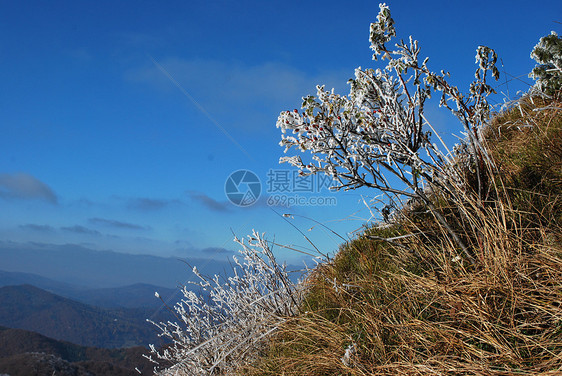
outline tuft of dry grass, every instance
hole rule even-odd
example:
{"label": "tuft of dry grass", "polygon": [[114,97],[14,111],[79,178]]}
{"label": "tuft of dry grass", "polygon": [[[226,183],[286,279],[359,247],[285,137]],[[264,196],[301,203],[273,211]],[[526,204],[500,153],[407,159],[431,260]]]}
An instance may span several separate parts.
{"label": "tuft of dry grass", "polygon": [[433,213],[421,204],[404,208],[395,224],[389,227],[372,227],[365,230],[362,236],[342,246],[335,259],[316,268],[307,279],[306,294],[299,314],[286,320],[263,349],[258,360],[241,368],[238,373],[246,375],[453,375],[562,375],[562,206],[562,103],[527,98],[507,112],[498,115],[486,133],[487,148],[493,163],[488,166],[486,194],[484,198],[471,189],[471,172],[466,171],[467,186],[453,199],[433,193],[434,204],[467,245],[475,262],[468,262],[447,230],[440,225]]}

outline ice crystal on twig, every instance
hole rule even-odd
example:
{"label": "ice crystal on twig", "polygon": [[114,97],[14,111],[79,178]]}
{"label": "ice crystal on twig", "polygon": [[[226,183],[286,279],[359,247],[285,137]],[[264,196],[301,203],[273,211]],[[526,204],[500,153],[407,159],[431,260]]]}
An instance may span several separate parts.
{"label": "ice crystal on twig", "polygon": [[[267,242],[262,235],[255,232],[246,241],[236,238],[235,240],[242,248],[240,252],[242,258],[233,257],[233,276],[226,278],[215,276],[211,278],[203,275],[194,267],[193,271],[200,281],[194,283],[202,289],[203,294],[197,294],[186,287],[182,288],[183,299],[173,307],[178,322],[154,323],[161,331],[160,336],[172,343],[158,350],[151,344],[151,358],[157,365],[155,372],[160,375],[215,375],[227,373],[254,356],[253,352],[259,347],[265,337],[276,330],[280,323],[297,312],[299,302],[297,286],[291,281],[285,267],[278,264]],[[172,363],[171,367],[160,369],[160,364]]]}

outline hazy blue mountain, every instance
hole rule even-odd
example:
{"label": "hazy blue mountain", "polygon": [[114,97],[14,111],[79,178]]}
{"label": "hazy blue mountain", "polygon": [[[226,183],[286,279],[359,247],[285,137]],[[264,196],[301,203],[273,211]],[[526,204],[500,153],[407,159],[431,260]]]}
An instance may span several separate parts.
{"label": "hazy blue mountain", "polygon": [[172,289],[146,284],[139,283],[133,285],[111,288],[76,290],[68,295],[58,294],[75,300],[99,307],[110,308],[160,308],[163,304],[161,300],[154,296],[156,291],[168,305],[172,305],[183,297],[179,288]]}
{"label": "hazy blue mountain", "polygon": [[139,284],[146,284],[174,288],[196,278],[187,264],[198,267],[203,273],[211,275],[218,274],[223,274],[231,269],[228,260],[224,258],[218,260],[200,259],[181,260],[174,257],[161,257],[149,255],[137,255],[120,253],[109,251],[98,251],[75,245],[48,245],[31,243],[27,244],[0,242],[0,269],[9,272],[31,273],[46,278],[62,282],[66,284],[91,288],[111,288]]}
{"label": "hazy blue mountain", "polygon": [[109,288],[100,288],[94,289],[74,286],[70,284],[43,277],[30,273],[8,272],[0,270],[0,287],[28,284],[38,287],[51,293],[92,305],[107,308],[158,308],[163,304],[161,300],[156,298],[154,294],[156,291],[170,306],[181,297],[181,291],[177,288],[172,289],[164,287],[140,283],[128,286]]}
{"label": "hazy blue mountain", "polygon": [[170,313],[165,309],[129,309],[123,308],[115,309],[99,308],[62,297],[30,285],[8,286],[0,288],[0,325],[8,327],[33,331],[55,339],[68,341],[79,345],[112,348],[146,345],[150,343],[159,343],[156,328],[151,324],[146,322],[146,318],[151,318],[156,321],[171,319]]}
{"label": "hazy blue mountain", "polygon": [[39,275],[31,273],[15,272],[9,272],[4,270],[0,270],[0,287],[7,286],[27,284],[35,286],[62,296],[66,296],[80,290],[87,289],[82,286],[76,286],[66,283],[43,277]]}

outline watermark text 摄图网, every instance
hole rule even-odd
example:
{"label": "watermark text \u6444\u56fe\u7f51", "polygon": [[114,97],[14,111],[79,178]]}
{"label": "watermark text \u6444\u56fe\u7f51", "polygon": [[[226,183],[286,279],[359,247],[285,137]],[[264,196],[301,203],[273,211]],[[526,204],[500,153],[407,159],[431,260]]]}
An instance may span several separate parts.
{"label": "watermark text \u6444\u56fe\u7f51", "polygon": [[297,193],[318,193],[322,191],[329,191],[334,184],[333,178],[323,174],[313,175],[303,175],[299,171],[292,169],[270,169],[267,174],[266,188],[266,192],[272,194]]}
{"label": "watermark text \u6444\u56fe\u7f51", "polygon": [[[299,171],[291,169],[269,169],[266,176],[265,192],[269,195],[266,199],[267,206],[279,206],[283,207],[300,206],[337,206],[337,198],[331,193],[334,182],[332,178],[323,174],[307,175],[303,174]],[[235,171],[229,175],[225,183],[225,193],[230,202],[237,206],[244,207],[254,205],[258,200],[262,192],[262,185],[258,175],[251,171],[242,169]]]}

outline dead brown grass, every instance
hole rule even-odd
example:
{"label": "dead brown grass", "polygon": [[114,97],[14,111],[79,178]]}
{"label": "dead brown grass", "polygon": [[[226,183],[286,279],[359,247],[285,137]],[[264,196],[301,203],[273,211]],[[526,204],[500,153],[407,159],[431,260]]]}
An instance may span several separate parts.
{"label": "dead brown grass", "polygon": [[525,99],[519,107],[498,116],[486,136],[495,166],[489,166],[488,195],[485,202],[471,190],[460,192],[456,201],[434,195],[435,204],[470,248],[476,265],[466,262],[448,232],[423,207],[404,210],[401,220],[391,228],[367,228],[362,237],[342,246],[334,260],[315,269],[308,279],[307,294],[301,314],[288,320],[271,339],[256,362],[241,369],[241,374],[260,375],[547,375],[562,374],[562,247],[561,243],[562,143],[562,114],[559,103],[533,103]]}

